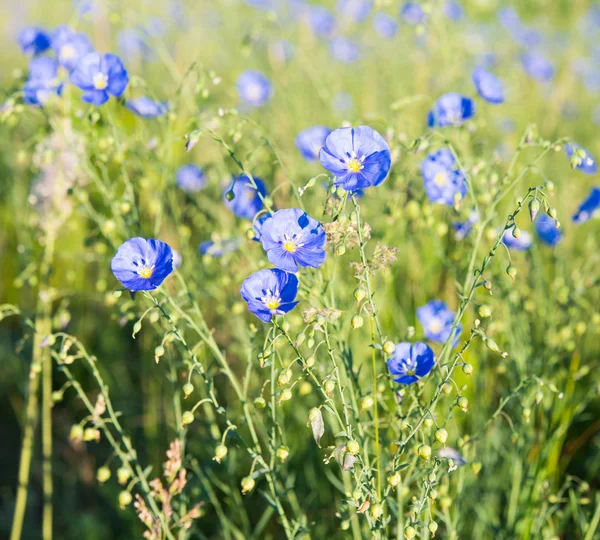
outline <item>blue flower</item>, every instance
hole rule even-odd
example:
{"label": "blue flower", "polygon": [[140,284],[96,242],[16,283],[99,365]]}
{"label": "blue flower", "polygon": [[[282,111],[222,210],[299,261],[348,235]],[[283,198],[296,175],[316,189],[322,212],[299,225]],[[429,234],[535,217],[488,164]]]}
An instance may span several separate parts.
{"label": "blue flower", "polygon": [[262,229],[265,222],[273,216],[269,213],[263,213],[253,221],[253,227],[256,235],[252,238],[253,241],[260,242],[262,237]]}
{"label": "blue flower", "polygon": [[508,248],[517,251],[525,251],[531,248],[532,242],[532,238],[530,233],[526,231],[521,231],[519,237],[520,238],[515,238],[512,233],[512,229],[505,231],[503,236],[502,241]]}
{"label": "blue flower", "polygon": [[319,159],[324,168],[335,175],[335,184],[349,191],[380,185],[386,178],[389,172],[391,164],[391,154],[388,144],[380,134],[368,126],[359,126],[355,128],[340,128],[332,132],[325,141],[325,146],[320,150]]}
{"label": "blue flower", "polygon": [[321,37],[326,37],[331,35],[335,27],[335,17],[326,7],[319,5],[312,5],[309,7],[307,20],[310,27],[315,34]]}
{"label": "blue flower", "polygon": [[516,42],[525,47],[534,47],[540,44],[542,40],[542,35],[537,31],[526,26],[521,20],[517,12],[511,7],[503,8],[498,11],[498,18],[503,27],[511,34],[511,36]]}
{"label": "blue flower", "polygon": [[[434,342],[440,343],[444,343],[450,338],[456,315],[442,300],[432,300],[424,306],[417,308],[417,317],[424,329],[424,334],[426,338]],[[454,338],[455,342],[462,331],[462,327],[459,323],[455,331]]]}
{"label": "blue flower", "polygon": [[[260,196],[265,197],[267,193],[266,187],[263,181],[259,178],[253,177],[255,183],[259,191],[254,188],[249,178],[245,174],[233,179],[232,182],[224,192],[224,196],[225,204],[233,211],[236,216],[250,220],[263,208],[263,203]],[[231,201],[227,200],[227,193],[233,190],[234,197]]]}
{"label": "blue flower", "polygon": [[392,17],[385,13],[381,12],[377,12],[373,17],[373,26],[378,35],[382,37],[390,39],[394,37],[397,33],[398,25]]}
{"label": "blue flower", "polygon": [[47,57],[37,57],[32,59],[29,66],[29,77],[24,85],[23,92],[23,100],[29,105],[36,105],[41,106],[53,95],[60,95],[64,86],[58,79],[58,62],[55,58]]}
{"label": "blue flower", "polygon": [[237,80],[236,85],[238,93],[242,102],[253,107],[259,107],[264,105],[272,96],[274,92],[271,84],[268,78],[261,72],[257,70],[247,70],[240,75]]}
{"label": "blue flower", "polygon": [[320,150],[324,146],[326,138],[333,130],[321,125],[316,125],[299,132],[295,139],[295,144],[303,157],[309,161],[313,161],[318,158]]}
{"label": "blue flower", "polygon": [[267,257],[272,264],[278,268],[291,272],[297,272],[299,266],[304,266],[317,268],[324,262],[326,254],[325,250],[326,234],[321,224],[300,209],[284,209],[274,213],[271,219],[267,219],[262,225],[261,234],[261,243],[266,252]]}
{"label": "blue flower", "polygon": [[113,273],[123,286],[132,291],[155,290],[173,270],[173,254],[171,248],[165,243],[158,240],[137,237],[128,240],[119,247],[111,263],[111,269]]}
{"label": "blue flower", "polygon": [[565,145],[565,151],[567,155],[571,160],[571,164],[573,168],[581,171],[589,175],[595,174],[597,170],[597,164],[595,160],[588,150],[575,143]]}
{"label": "blue flower", "polygon": [[330,43],[330,53],[334,59],[344,63],[349,64],[356,62],[360,57],[360,48],[355,42],[348,38],[341,36],[332,39]]}
{"label": "blue flower", "polygon": [[274,315],[282,315],[289,312],[299,303],[295,300],[298,288],[298,280],[296,276],[278,269],[263,269],[251,275],[243,282],[240,292],[242,297],[248,304],[248,309],[261,320],[268,323]]}
{"label": "blue flower", "polygon": [[459,21],[463,17],[464,11],[461,5],[457,1],[453,0],[446,0],[443,11],[445,16],[449,19],[455,21]]}
{"label": "blue flower", "polygon": [[532,78],[540,82],[549,82],[553,78],[555,70],[553,65],[542,52],[535,50],[522,54],[521,61],[525,72]]}
{"label": "blue flower", "polygon": [[52,48],[56,55],[61,65],[71,72],[74,69],[81,58],[93,51],[93,47],[87,36],[82,33],[75,33],[73,29],[67,25],[61,25],[52,33]]}
{"label": "blue flower", "polygon": [[145,96],[126,101],[126,107],[139,116],[146,118],[156,118],[165,114],[168,110],[167,102],[157,102]]}
{"label": "blue flower", "polygon": [[468,120],[474,117],[476,109],[474,101],[470,98],[453,92],[442,95],[435,103],[433,108],[428,115],[428,126],[431,127],[437,126],[441,127],[452,126],[459,126]]}
{"label": "blue flower", "polygon": [[104,104],[109,98],[109,93],[115,97],[120,97],[127,87],[129,80],[128,74],[121,61],[116,55],[110,54],[101,55],[95,51],[85,56],[80,60],[70,76],[71,82],[84,91],[82,98],[84,102],[96,105]]}
{"label": "blue flower", "polygon": [[189,164],[180,167],[177,171],[176,176],[176,184],[184,191],[190,193],[194,193],[203,189],[206,185],[206,179],[203,171],[197,166],[193,164]]}
{"label": "blue flower", "polygon": [[215,241],[208,241],[202,242],[199,246],[199,252],[203,255],[207,255],[215,258],[219,258],[223,256],[234,252],[239,246],[239,239],[235,238],[228,239],[224,239]]}
{"label": "blue flower", "polygon": [[541,214],[536,223],[536,231],[540,239],[546,244],[550,246],[556,246],[562,238],[562,232],[560,228],[557,228],[557,222],[546,214]]}
{"label": "blue flower", "polygon": [[576,214],[572,218],[573,222],[580,224],[584,223],[593,217],[597,212],[600,207],[600,187],[594,187],[586,199],[581,203]]}
{"label": "blue flower", "polygon": [[453,227],[455,231],[455,236],[456,240],[460,241],[467,237],[471,231],[473,227],[479,220],[479,216],[476,210],[472,210],[470,213],[468,218],[464,222],[456,223]]}
{"label": "blue flower", "polygon": [[373,0],[338,0],[337,7],[337,12],[355,22],[361,22],[367,18],[373,6]]}
{"label": "blue flower", "polygon": [[493,104],[499,104],[504,102],[504,92],[502,83],[497,76],[481,67],[477,67],[473,70],[472,79],[478,93],[483,99]]}
{"label": "blue flower", "polygon": [[51,41],[50,36],[44,29],[37,27],[28,27],[21,31],[18,37],[19,44],[23,53],[29,56],[41,54],[50,48]]}
{"label": "blue flower", "polygon": [[463,199],[467,192],[467,184],[464,175],[456,165],[456,161],[450,150],[445,147],[435,152],[430,153],[421,164],[421,171],[424,182],[425,191],[429,200],[434,203],[439,204],[453,205]]}
{"label": "blue flower", "polygon": [[403,6],[400,13],[403,18],[407,24],[415,26],[424,23],[426,18],[426,15],[422,7],[419,3],[413,2],[406,2]]}
{"label": "blue flower", "polygon": [[393,380],[398,383],[408,385],[414,383],[420,378],[424,377],[430,372],[434,365],[434,354],[432,350],[426,343],[420,342],[413,344],[406,342],[402,342],[397,344],[391,357],[386,363],[391,374],[396,376]]}

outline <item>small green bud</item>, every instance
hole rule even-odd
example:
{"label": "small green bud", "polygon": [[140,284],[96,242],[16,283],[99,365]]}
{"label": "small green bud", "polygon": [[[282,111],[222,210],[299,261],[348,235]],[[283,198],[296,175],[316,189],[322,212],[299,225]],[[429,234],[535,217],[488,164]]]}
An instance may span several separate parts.
{"label": "small green bud", "polygon": [[352,328],[357,329],[363,326],[364,321],[362,316],[360,315],[354,315],[351,320],[351,324]]}
{"label": "small green bud", "polygon": [[126,490],[122,490],[119,494],[118,498],[119,506],[123,509],[127,506],[132,502],[132,496],[130,492]]}
{"label": "small green bud", "polygon": [[100,467],[97,471],[97,478],[98,482],[102,484],[103,483],[107,481],[111,476],[111,472],[109,468],[104,466]]}
{"label": "small green bud", "polygon": [[430,446],[424,444],[419,447],[418,452],[420,457],[424,460],[428,460],[431,456],[432,451]]}
{"label": "small green bud", "polygon": [[131,475],[130,471],[128,468],[124,467],[120,467],[117,471],[117,477],[119,484],[123,485],[126,484],[129,479]]}
{"label": "small green bud", "polygon": [[280,394],[280,403],[286,401],[290,400],[292,397],[292,391],[288,388],[284,389],[283,389]]}
{"label": "small green bud", "polygon": [[367,293],[363,288],[359,287],[354,290],[354,296],[357,302],[359,302],[363,300],[367,295]]}
{"label": "small green bud", "polygon": [[245,494],[252,490],[255,486],[255,481],[252,477],[248,476],[247,476],[242,479],[241,483],[242,489],[242,494]]}
{"label": "small green bud", "polygon": [[479,305],[478,313],[481,318],[487,318],[491,316],[492,312],[492,310],[490,306],[486,305],[481,305],[480,307]]}
{"label": "small green bud", "polygon": [[474,462],[471,464],[471,468],[474,474],[477,475],[481,470],[482,466],[481,462]]}
{"label": "small green bud", "polygon": [[284,369],[280,374],[278,378],[278,385],[281,386],[289,384],[290,381],[292,377],[292,371],[289,369]]}
{"label": "small green bud", "polygon": [[434,521],[430,521],[428,525],[428,529],[432,536],[433,537],[434,537],[438,529],[438,524]]}
{"label": "small green bud", "polygon": [[472,375],[473,371],[473,367],[470,363],[466,363],[462,366],[462,370],[464,374],[469,376]]}
{"label": "small green bud", "polygon": [[457,401],[458,406],[465,412],[468,412],[468,400],[466,397],[462,396],[460,396]]}
{"label": "small green bud", "polygon": [[489,349],[493,352],[497,353],[501,351],[499,347],[494,340],[488,337],[486,337],[485,339],[484,337],[484,342],[488,349]]}
{"label": "small green bud", "polygon": [[384,510],[382,505],[378,503],[377,503],[372,506],[370,511],[372,516],[374,520],[379,520],[383,514]]}
{"label": "small green bud", "polygon": [[76,424],[71,427],[70,432],[69,438],[72,440],[81,440],[83,437],[84,431],[82,426],[78,424]]}
{"label": "small green bud", "polygon": [[506,269],[506,272],[511,278],[513,282],[514,283],[516,275],[517,275],[517,269],[514,265],[510,264]]}
{"label": "small green bud", "polygon": [[383,346],[383,350],[387,356],[392,355],[395,349],[395,345],[391,340],[390,342],[389,340],[384,342]]}
{"label": "small green bud", "polygon": [[435,437],[440,443],[445,444],[447,440],[448,436],[448,435],[447,431],[443,428],[441,428],[435,431]]}
{"label": "small green bud", "polygon": [[345,254],[346,252],[346,248],[343,244],[339,244],[335,249],[335,253],[337,256],[341,256]]}
{"label": "small green bud", "polygon": [[429,492],[429,496],[432,500],[436,500],[438,496],[438,493],[436,489],[432,488]]}
{"label": "small green bud", "polygon": [[433,426],[434,422],[432,418],[426,418],[423,423],[426,428],[430,428]]}
{"label": "small green bud", "polygon": [[442,387],[442,392],[447,396],[451,394],[452,392],[453,386],[449,383],[444,383]]}
{"label": "small green bud", "polygon": [[235,198],[235,194],[232,188],[231,190],[227,191],[225,196],[227,201],[231,201]]}
{"label": "small green bud", "polygon": [[261,396],[259,397],[257,397],[254,401],[254,407],[258,409],[263,409],[266,405],[266,400]]}
{"label": "small green bud", "polygon": [[315,363],[315,359],[314,355],[312,355],[307,358],[306,359],[305,363],[308,368],[312,368],[313,367]]}
{"label": "small green bud", "polygon": [[215,455],[213,458],[217,463],[221,463],[221,459],[222,461],[226,456],[228,452],[228,448],[224,444],[220,444],[216,446],[215,451]]}
{"label": "small green bud", "polygon": [[399,472],[396,472],[389,475],[388,474],[387,480],[388,484],[393,488],[395,488],[400,484],[401,480],[401,476]]}
{"label": "small green bud", "polygon": [[407,540],[411,540],[416,537],[416,532],[415,528],[411,526],[407,526],[404,531],[404,534],[407,539]]}
{"label": "small green bud", "polygon": [[327,379],[324,383],[324,387],[325,391],[329,394],[333,393],[334,392],[336,383],[333,379]]}
{"label": "small green bud", "polygon": [[282,445],[277,449],[276,454],[277,456],[281,461],[283,463],[286,461],[289,455],[289,448],[286,446]]}
{"label": "small green bud", "polygon": [[349,454],[355,455],[359,452],[360,448],[359,444],[357,441],[353,440],[349,440],[346,445],[346,450]]}
{"label": "small green bud", "polygon": [[557,212],[555,208],[550,206],[549,206],[547,210],[547,215],[553,219],[556,220],[557,218]]}
{"label": "small green bud", "polygon": [[538,200],[534,199],[530,201],[529,205],[529,209],[530,217],[532,222],[536,220],[535,219],[540,209],[540,204]]}
{"label": "small green bud", "polygon": [[194,414],[190,411],[185,411],[182,416],[182,423],[183,425],[187,425],[191,424],[194,420]]}
{"label": "small green bud", "polygon": [[361,402],[361,409],[364,410],[370,409],[373,406],[374,402],[373,397],[369,395],[364,397],[363,398]]}
{"label": "small green bud", "polygon": [[512,236],[516,239],[518,239],[521,235],[521,230],[515,225],[513,229],[512,230]]}
{"label": "small green bud", "polygon": [[183,387],[184,397],[188,398],[187,397],[194,391],[194,388],[192,384],[190,383],[186,383]]}
{"label": "small green bud", "polygon": [[155,348],[154,353],[155,357],[161,357],[164,355],[165,351],[164,347],[161,345],[160,345]]}

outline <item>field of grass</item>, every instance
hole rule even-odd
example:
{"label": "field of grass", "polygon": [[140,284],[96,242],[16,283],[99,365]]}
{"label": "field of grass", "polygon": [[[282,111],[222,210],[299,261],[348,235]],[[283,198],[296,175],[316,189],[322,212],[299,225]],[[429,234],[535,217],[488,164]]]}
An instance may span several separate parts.
{"label": "field of grass", "polygon": [[248,539],[311,538],[600,539],[600,238],[596,211],[600,203],[595,157],[600,157],[600,7],[584,0],[479,0],[406,2],[387,0],[260,0],[70,1],[10,0],[0,19],[0,269],[0,538],[20,539]]}

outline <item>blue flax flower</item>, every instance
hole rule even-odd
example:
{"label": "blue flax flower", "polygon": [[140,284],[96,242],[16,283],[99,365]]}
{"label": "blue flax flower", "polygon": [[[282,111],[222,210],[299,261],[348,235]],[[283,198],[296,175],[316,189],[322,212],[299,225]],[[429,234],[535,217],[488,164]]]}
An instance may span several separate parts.
{"label": "blue flax flower", "polygon": [[502,83],[498,77],[492,73],[481,67],[477,67],[473,70],[472,79],[478,93],[483,99],[492,104],[499,104],[504,102],[504,92]]}
{"label": "blue flax flower", "polygon": [[560,228],[557,228],[557,222],[546,214],[541,214],[536,223],[536,231],[540,239],[546,244],[550,246],[554,246],[559,243],[562,238],[562,232]]}
{"label": "blue flax flower", "polygon": [[262,224],[260,240],[270,262],[276,267],[289,272],[297,272],[299,266],[313,267],[317,268],[325,261],[325,253],[326,234],[321,224],[300,209],[284,209],[276,212]]}
{"label": "blue flax flower", "polygon": [[513,229],[505,231],[503,236],[502,241],[508,248],[517,251],[525,251],[531,248],[532,242],[532,237],[530,233],[526,231],[521,231],[519,237],[520,238],[515,238],[512,233]]}
{"label": "blue flax flower", "polygon": [[270,213],[263,213],[255,219],[253,223],[253,227],[256,235],[252,239],[253,241],[260,242],[262,235],[262,229],[265,222],[272,217]]}
{"label": "blue flax flower", "polygon": [[368,126],[360,126],[356,128],[340,128],[332,132],[327,138],[319,156],[322,166],[336,177],[334,183],[348,191],[353,191],[381,184],[387,177],[391,164],[391,154],[388,144],[380,134]]}
{"label": "blue flax flower", "polygon": [[312,5],[308,8],[307,19],[308,25],[317,36],[322,37],[328,37],[333,33],[335,26],[335,18],[332,12],[325,7],[320,5]]}
{"label": "blue flax flower", "polygon": [[476,210],[472,210],[469,215],[467,219],[463,222],[455,223],[453,227],[455,231],[455,236],[456,240],[460,241],[465,239],[470,233],[474,226],[479,220],[479,216]]}
{"label": "blue flax flower", "polygon": [[50,36],[44,29],[37,27],[29,27],[24,29],[19,33],[18,40],[21,49],[24,54],[31,56],[41,54],[50,48],[51,41]]}
{"label": "blue flax flower", "polygon": [[253,107],[259,107],[264,105],[272,96],[274,92],[271,84],[268,78],[261,72],[257,70],[247,70],[240,75],[237,80],[236,85],[239,96],[243,103]]}
{"label": "blue flax flower", "polygon": [[[254,177],[253,178],[258,190],[254,188],[249,178],[244,175],[242,175],[232,180],[231,184],[224,190],[224,197],[225,203],[234,213],[238,217],[252,220],[257,213],[263,208],[263,203],[260,196],[264,197],[268,194],[264,183],[260,178]],[[227,199],[227,192],[233,191],[234,197],[231,201]]]}
{"label": "blue flax flower", "polygon": [[332,39],[330,43],[330,53],[334,59],[343,63],[351,64],[357,61],[360,57],[360,49],[357,43],[350,39],[342,36],[339,36]]}
{"label": "blue flax flower", "polygon": [[77,64],[70,77],[72,83],[84,91],[82,98],[83,101],[94,105],[101,105],[108,101],[110,94],[116,97],[120,97],[124,92],[128,84],[129,80],[128,74],[121,61],[115,54],[106,54],[102,55],[96,52],[93,52],[83,57]]}
{"label": "blue flax flower", "polygon": [[240,243],[238,238],[230,238],[228,239],[222,239],[214,241],[213,240],[202,242],[199,246],[199,252],[203,255],[207,255],[215,258],[219,258],[225,255],[232,253],[238,249]]}
{"label": "blue flax flower", "polygon": [[316,125],[303,130],[295,137],[295,144],[303,157],[305,159],[312,162],[318,158],[320,150],[324,146],[326,138],[333,130],[321,125]]}
{"label": "blue flax flower", "polygon": [[425,191],[429,200],[434,203],[439,204],[453,205],[463,199],[467,192],[467,184],[464,175],[457,166],[456,161],[450,150],[445,147],[435,152],[430,153],[422,163],[421,170],[424,182]]}
{"label": "blue flax flower", "polygon": [[177,171],[176,176],[176,184],[184,191],[190,193],[194,193],[203,189],[206,185],[206,179],[203,171],[197,166],[193,164],[189,164],[180,167]]}
{"label": "blue flax flower", "polygon": [[337,12],[341,15],[346,17],[355,22],[361,22],[367,18],[373,6],[373,0],[338,0],[337,5]]}
{"label": "blue flax flower", "polygon": [[521,62],[526,73],[530,77],[539,82],[548,82],[552,80],[555,72],[553,64],[546,57],[543,53],[537,50],[533,50],[526,53],[521,56]]}
{"label": "blue flax flower", "polygon": [[429,127],[440,126],[438,127],[455,126],[459,126],[468,120],[474,117],[476,108],[473,100],[465,96],[453,92],[442,95],[435,103],[433,109],[429,112],[427,121]]}
{"label": "blue flax flower", "polygon": [[394,18],[383,12],[377,12],[373,17],[373,27],[378,35],[381,37],[389,39],[393,38],[396,34],[398,29],[398,25]]}
{"label": "blue flax flower", "polygon": [[421,24],[425,22],[426,16],[425,12],[420,4],[415,2],[406,2],[401,9],[400,14],[407,24],[415,26]]}
{"label": "blue flax flower", "polygon": [[52,33],[52,48],[56,55],[60,64],[68,70],[71,71],[75,68],[80,59],[93,51],[93,47],[88,37],[82,33],[76,33],[69,25],[61,25]]}
{"label": "blue flax flower", "polygon": [[585,173],[591,175],[596,173],[597,169],[597,164],[595,160],[588,150],[575,143],[565,145],[565,151],[567,155],[571,160],[572,167]]}
{"label": "blue flax flower", "polygon": [[46,57],[37,57],[32,59],[29,66],[29,76],[23,88],[23,100],[29,105],[34,105],[43,106],[48,99],[53,95],[60,95],[62,91],[63,85],[58,79],[58,62],[55,58],[44,56]]}
{"label": "blue flax flower", "polygon": [[116,278],[123,286],[132,291],[155,290],[173,270],[173,256],[172,249],[165,243],[158,240],[135,237],[122,244],[113,258],[111,264],[111,269]]}
{"label": "blue flax flower", "polygon": [[249,276],[243,283],[240,290],[242,298],[248,303],[248,309],[261,320],[268,323],[272,320],[273,315],[282,315],[289,312],[299,303],[295,300],[298,288],[298,278],[294,275],[278,269],[263,269]]}
{"label": "blue flax flower", "polygon": [[447,0],[444,5],[443,11],[445,16],[449,19],[453,21],[458,21],[464,16],[464,11],[461,5],[457,1],[453,0]]}
{"label": "blue flax flower", "polygon": [[408,385],[427,375],[434,366],[434,354],[432,350],[426,343],[420,342],[413,344],[407,342],[403,342],[396,345],[392,356],[387,362],[388,368],[391,374],[396,376],[393,380],[398,383]]}
{"label": "blue flax flower", "polygon": [[147,119],[156,118],[163,115],[169,110],[166,102],[157,102],[145,96],[142,96],[128,101],[126,103],[127,108],[139,116]]}
{"label": "blue flax flower", "polygon": [[600,206],[600,187],[594,187],[586,199],[581,204],[572,219],[574,223],[580,224],[584,223],[593,217],[597,213]]}
{"label": "blue flax flower", "polygon": [[[450,338],[456,315],[442,300],[433,300],[423,306],[417,308],[417,317],[424,329],[425,338],[437,343],[444,343]],[[456,329],[453,339],[455,342],[462,331],[462,326],[459,324]]]}

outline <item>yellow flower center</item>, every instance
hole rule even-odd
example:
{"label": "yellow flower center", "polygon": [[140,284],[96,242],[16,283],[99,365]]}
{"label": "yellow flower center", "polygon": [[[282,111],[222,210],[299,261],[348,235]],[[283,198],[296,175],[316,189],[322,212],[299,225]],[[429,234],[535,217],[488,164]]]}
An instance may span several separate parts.
{"label": "yellow flower center", "polygon": [[414,376],[416,372],[417,371],[413,368],[410,369],[406,371],[406,375],[410,376]]}
{"label": "yellow flower center", "polygon": [[76,57],[76,52],[75,48],[71,45],[64,45],[60,50],[60,57],[63,61],[72,59]]}
{"label": "yellow flower center", "polygon": [[290,253],[293,253],[297,251],[297,247],[295,243],[292,241],[288,240],[284,242],[283,247],[284,250]]}
{"label": "yellow flower center", "polygon": [[103,90],[107,88],[108,84],[108,76],[103,73],[96,73],[93,78],[94,87],[98,90]]}
{"label": "yellow flower center", "polygon": [[271,310],[273,310],[277,309],[280,305],[280,300],[276,298],[273,298],[266,302],[266,307]]}
{"label": "yellow flower center", "polygon": [[355,159],[351,159],[351,160],[347,162],[347,167],[349,172],[358,173],[363,167],[362,163],[359,160]]}
{"label": "yellow flower center", "polygon": [[448,176],[446,172],[440,171],[434,176],[434,183],[439,186],[442,187],[446,185],[448,181]]}
{"label": "yellow flower center", "polygon": [[146,268],[142,268],[138,273],[141,277],[147,279],[151,277],[153,273],[153,269],[152,268],[144,267]]}
{"label": "yellow flower center", "polygon": [[430,330],[434,333],[438,333],[442,330],[443,326],[441,321],[437,318],[433,318],[430,322]]}

